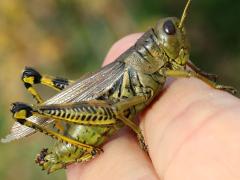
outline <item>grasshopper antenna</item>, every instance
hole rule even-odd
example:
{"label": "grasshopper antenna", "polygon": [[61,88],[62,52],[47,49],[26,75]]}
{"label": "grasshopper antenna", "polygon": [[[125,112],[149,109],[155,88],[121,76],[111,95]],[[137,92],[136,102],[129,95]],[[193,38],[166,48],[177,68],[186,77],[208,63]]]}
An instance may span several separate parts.
{"label": "grasshopper antenna", "polygon": [[178,27],[181,29],[183,26],[183,24],[187,16],[188,10],[191,3],[191,0],[188,0],[183,12],[180,22]]}

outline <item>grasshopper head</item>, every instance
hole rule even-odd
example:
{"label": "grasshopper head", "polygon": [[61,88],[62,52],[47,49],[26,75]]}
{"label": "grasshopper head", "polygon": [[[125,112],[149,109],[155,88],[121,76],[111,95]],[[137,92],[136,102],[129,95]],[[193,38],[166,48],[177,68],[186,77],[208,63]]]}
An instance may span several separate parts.
{"label": "grasshopper head", "polygon": [[169,58],[170,61],[174,61],[178,64],[181,65],[185,65],[189,58],[189,44],[187,40],[185,31],[184,27],[179,28],[179,22],[180,22],[177,18],[173,17],[168,17],[170,18],[165,18],[160,20],[157,24],[154,30],[157,36],[158,36],[158,40],[160,45],[164,50]]}
{"label": "grasshopper head", "polygon": [[170,17],[159,20],[159,21],[155,27],[154,30],[158,38],[159,44],[161,48],[163,48],[172,64],[176,64],[178,66],[182,66],[186,65],[186,64],[189,59],[189,44],[187,40],[185,29],[183,25],[185,19],[187,15],[187,11],[190,5],[191,1],[192,0],[188,0],[183,12],[182,16],[180,21],[179,19],[174,17]]}

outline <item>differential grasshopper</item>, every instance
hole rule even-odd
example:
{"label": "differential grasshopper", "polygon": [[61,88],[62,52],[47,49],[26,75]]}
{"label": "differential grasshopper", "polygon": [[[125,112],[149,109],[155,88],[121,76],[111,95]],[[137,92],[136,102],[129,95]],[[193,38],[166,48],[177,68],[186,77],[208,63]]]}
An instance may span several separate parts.
{"label": "differential grasshopper", "polygon": [[[188,0],[180,19],[173,17],[164,18],[159,20],[157,24],[142,35],[135,44],[121,55],[112,63],[102,68],[96,72],[88,75],[76,81],[42,75],[32,68],[25,68],[22,74],[22,80],[28,92],[32,94],[37,101],[37,105],[32,105],[24,103],[18,102],[12,104],[11,111],[16,122],[13,126],[11,132],[2,142],[7,142],[34,134],[36,132],[41,132],[57,140],[51,151],[44,149],[36,156],[36,163],[49,173],[53,172],[75,162],[89,161],[97,155],[102,152],[101,146],[111,136],[124,126],[131,128],[136,134],[141,148],[147,152],[147,147],[140,129],[134,121],[137,114],[145,108],[163,88],[167,77],[194,77],[202,80],[215,89],[224,90],[234,94],[237,92],[234,88],[217,84],[215,75],[204,72],[195,66],[189,59],[189,46],[184,25],[191,0]],[[50,87],[60,92],[48,100],[43,101],[37,90],[32,86],[36,84],[42,84]]]}

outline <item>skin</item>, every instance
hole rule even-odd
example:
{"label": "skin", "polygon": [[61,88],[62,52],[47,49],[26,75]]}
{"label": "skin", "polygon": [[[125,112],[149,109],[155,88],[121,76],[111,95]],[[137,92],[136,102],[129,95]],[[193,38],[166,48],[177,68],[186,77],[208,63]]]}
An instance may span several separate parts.
{"label": "skin", "polygon": [[[168,81],[165,89],[159,96],[139,117],[142,131],[149,149],[149,156],[141,150],[133,133],[127,128],[123,129],[120,133],[103,146],[104,152],[88,163],[70,165],[67,169],[67,176],[68,180],[88,179],[120,179],[131,180],[135,179],[150,180],[154,179],[169,180],[210,180],[214,179],[223,180],[234,180],[240,179],[240,115],[240,103],[239,99],[225,92],[213,89],[200,80],[193,78],[178,78]],[[113,45],[104,62],[105,65],[111,62],[134,43],[141,35],[140,33],[128,36],[122,39]]]}

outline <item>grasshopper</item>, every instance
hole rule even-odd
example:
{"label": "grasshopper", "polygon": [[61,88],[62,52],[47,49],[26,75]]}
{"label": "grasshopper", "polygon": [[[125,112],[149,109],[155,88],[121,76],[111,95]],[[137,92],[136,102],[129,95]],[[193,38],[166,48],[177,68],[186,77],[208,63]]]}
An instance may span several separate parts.
{"label": "grasshopper", "polygon": [[[184,9],[181,19],[174,17],[169,17],[159,20],[155,27],[151,28],[140,37],[135,44],[122,54],[113,62],[94,73],[89,74],[80,79],[75,81],[43,75],[32,68],[26,67],[22,74],[22,80],[28,92],[37,100],[37,104],[33,105],[19,102],[13,103],[11,110],[15,123],[12,128],[11,133],[1,142],[7,142],[34,134],[36,132],[41,132],[57,140],[51,151],[44,149],[36,156],[36,163],[49,173],[65,167],[71,163],[89,161],[97,155],[102,152],[101,146],[106,142],[108,138],[114,134],[122,127],[127,126],[135,132],[141,148],[147,152],[147,147],[140,129],[134,120],[138,113],[142,111],[159,93],[163,88],[167,77],[194,77],[202,80],[215,89],[224,90],[233,94],[237,93],[235,89],[229,86],[220,85],[216,83],[216,76],[202,71],[189,60],[189,43],[188,43],[184,24],[191,1],[192,0],[188,0]],[[35,84],[40,84],[48,86],[60,92],[48,100],[44,101],[34,87]]]}

